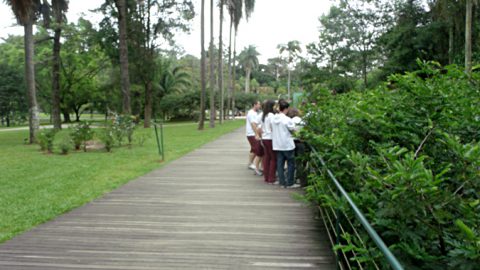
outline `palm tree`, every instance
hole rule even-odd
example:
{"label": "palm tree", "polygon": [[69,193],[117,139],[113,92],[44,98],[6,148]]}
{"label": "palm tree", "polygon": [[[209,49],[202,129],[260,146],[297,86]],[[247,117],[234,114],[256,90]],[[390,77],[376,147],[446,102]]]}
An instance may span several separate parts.
{"label": "palm tree", "polygon": [[287,85],[288,93],[288,97],[290,100],[291,96],[290,90],[291,80],[291,75],[290,66],[298,55],[298,53],[301,53],[302,51],[300,46],[300,42],[296,40],[292,40],[294,41],[290,41],[286,44],[280,44],[276,47],[279,49],[280,53],[281,54],[285,52],[288,52],[288,56],[287,61],[289,65],[287,69],[288,75],[288,81]]}
{"label": "palm tree", "polygon": [[158,62],[158,66],[160,71],[159,78],[159,88],[161,97],[173,93],[181,93],[185,91],[191,84],[191,78],[189,73],[182,68],[184,67],[178,66],[172,67],[172,62],[167,60],[160,59]]}
{"label": "palm tree", "polygon": [[256,68],[259,64],[257,56],[260,55],[256,50],[256,46],[251,45],[250,46],[246,48],[240,53],[239,58],[239,62],[243,67],[245,70],[246,75],[245,78],[245,93],[249,93],[250,91],[249,87],[250,83],[250,78],[252,70]]}
{"label": "palm tree", "polygon": [[204,21],[205,13],[204,6],[205,8],[205,0],[201,0],[201,88],[200,111],[200,117],[198,129],[203,131],[204,127],[205,115],[206,82],[205,73],[206,69],[205,56],[204,39],[205,33],[205,25]]}
{"label": "palm tree", "polygon": [[223,41],[222,37],[223,27],[223,12],[224,0],[220,0],[219,5],[220,11],[220,15],[219,22],[220,20],[219,35],[219,41],[218,62],[218,88],[220,92],[220,114],[219,121],[221,125],[223,123],[224,113],[224,97],[223,76]]}
{"label": "palm tree", "polygon": [[117,8],[118,12],[119,38],[120,69],[121,79],[121,85],[123,100],[123,105],[122,109],[124,114],[131,114],[130,95],[130,89],[129,72],[128,68],[129,64],[128,59],[127,33],[127,27],[126,22],[127,18],[126,13],[126,0],[115,0],[115,4]]}
{"label": "palm tree", "polygon": [[213,19],[214,1],[210,0],[210,40],[209,51],[210,73],[210,119],[209,124],[210,128],[216,127],[215,126],[215,118],[216,114],[215,103],[215,89],[214,58],[214,54],[213,50],[214,42],[213,25],[214,21]]}
{"label": "palm tree", "polygon": [[61,41],[60,41],[62,29],[62,24],[65,17],[65,13],[68,9],[69,0],[52,0],[52,6],[53,16],[55,21],[54,26],[53,50],[52,55],[53,56],[52,63],[53,61],[52,70],[52,115],[53,125],[55,129],[61,129],[60,94],[60,59]]}
{"label": "palm tree", "polygon": [[15,15],[17,20],[20,25],[24,26],[24,39],[25,61],[25,74],[27,89],[29,108],[29,142],[34,143],[36,139],[36,134],[39,129],[39,113],[36,95],[35,77],[34,68],[34,50],[33,29],[33,25],[36,20],[41,4],[40,0],[5,0],[6,3],[11,6],[12,10]]}

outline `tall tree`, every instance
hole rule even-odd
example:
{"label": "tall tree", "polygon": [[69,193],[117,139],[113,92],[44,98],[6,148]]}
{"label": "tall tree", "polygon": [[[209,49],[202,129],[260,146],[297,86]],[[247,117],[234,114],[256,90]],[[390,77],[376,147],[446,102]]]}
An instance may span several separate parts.
{"label": "tall tree", "polygon": [[290,41],[286,44],[282,44],[278,45],[278,48],[281,55],[285,52],[289,53],[288,54],[287,59],[288,65],[289,65],[287,69],[288,74],[287,89],[288,93],[288,97],[290,100],[291,96],[290,86],[291,84],[291,68],[290,66],[298,56],[298,52],[299,53],[303,52],[300,46],[300,42],[296,40],[292,40],[294,41]]}
{"label": "tall tree", "polygon": [[472,13],[474,2],[474,1],[477,2],[477,0],[466,0],[466,17],[465,24],[466,22],[465,29],[465,69],[466,73],[470,76],[472,71]]}
{"label": "tall tree", "polygon": [[204,40],[205,38],[205,24],[204,20],[205,14],[205,0],[201,0],[201,88],[200,111],[200,116],[198,130],[204,130],[205,112],[206,87],[206,78],[205,74],[206,70],[206,64],[205,59],[206,61]]}
{"label": "tall tree", "polygon": [[121,86],[123,100],[122,105],[122,113],[127,114],[131,114],[130,88],[129,69],[128,51],[127,38],[127,15],[126,0],[115,0],[115,4],[117,8],[118,12],[119,43],[120,55],[119,53],[120,64]]}
{"label": "tall tree", "polygon": [[65,17],[65,13],[68,9],[69,0],[52,0],[52,7],[54,22],[54,31],[52,59],[53,62],[52,67],[52,114],[53,126],[57,129],[61,129],[60,94],[60,66],[61,62],[60,58],[61,42],[60,37],[61,39],[62,26]]}
{"label": "tall tree", "polygon": [[214,30],[213,32],[214,26],[213,28],[214,21],[213,17],[214,17],[213,13],[214,9],[214,1],[210,0],[210,40],[209,51],[210,73],[210,119],[209,124],[210,128],[216,127],[215,126],[216,111],[215,106],[215,75],[214,54]]}
{"label": "tall tree", "polygon": [[259,64],[257,55],[261,55],[256,51],[256,47],[252,45],[250,45],[250,46],[246,48],[240,53],[239,58],[239,63],[241,64],[245,71],[245,93],[249,93],[250,91],[250,79],[252,70],[256,68]]}
{"label": "tall tree", "polygon": [[17,19],[18,23],[24,26],[24,37],[25,59],[25,75],[27,90],[29,109],[29,142],[34,143],[36,139],[36,134],[39,129],[39,111],[37,99],[35,80],[34,53],[33,25],[36,20],[41,4],[39,0],[10,0],[5,2],[12,7],[11,8]]}
{"label": "tall tree", "polygon": [[223,20],[224,14],[223,16],[224,8],[224,0],[220,0],[219,5],[220,12],[220,16],[219,21],[220,21],[219,32],[219,42],[218,63],[218,88],[220,92],[220,115],[219,120],[221,125],[222,124],[224,119],[224,105],[225,99],[224,94],[223,77],[224,79],[223,68],[223,40],[222,36],[223,28]]}

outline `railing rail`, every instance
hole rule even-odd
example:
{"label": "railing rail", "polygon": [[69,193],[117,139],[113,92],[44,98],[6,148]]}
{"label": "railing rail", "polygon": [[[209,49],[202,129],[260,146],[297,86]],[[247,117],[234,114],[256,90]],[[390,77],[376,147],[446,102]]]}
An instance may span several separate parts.
{"label": "railing rail", "polygon": [[[161,161],[164,161],[165,159],[164,139],[163,126],[163,122],[161,121],[158,123],[157,123],[153,121],[151,122],[154,127],[154,131],[155,131],[157,145],[159,154],[161,157]],[[160,131],[160,136],[159,134]]]}
{"label": "railing rail", "polygon": [[[397,270],[403,270],[404,268],[392,253],[375,230],[367,220],[362,212],[357,206],[334,175],[328,168],[325,161],[321,156],[316,149],[310,146],[312,153],[316,159],[313,159],[320,161],[321,165],[326,172],[328,176],[335,186],[337,195],[344,198],[353,212],[358,221],[360,222],[365,230],[375,243],[376,245],[390,265],[392,269]],[[340,224],[340,214],[337,208],[334,212],[335,220],[335,242],[337,246],[340,241],[340,230],[344,231]],[[321,216],[326,216],[330,223],[332,221],[330,215],[324,215],[323,211]],[[339,255],[337,253],[337,264]],[[355,231],[353,224],[350,224]],[[374,267],[378,269],[378,265]]]}

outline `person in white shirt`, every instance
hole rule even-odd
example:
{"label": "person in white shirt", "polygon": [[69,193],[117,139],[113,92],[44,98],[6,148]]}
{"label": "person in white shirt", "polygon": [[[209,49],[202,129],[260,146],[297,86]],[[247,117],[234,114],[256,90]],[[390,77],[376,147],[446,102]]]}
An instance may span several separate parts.
{"label": "person in white shirt", "polygon": [[[286,115],[289,109],[289,103],[284,100],[279,100],[279,113],[274,116],[272,120],[272,149],[276,152],[277,164],[277,172],[279,179],[279,184],[284,186],[286,188],[296,188],[300,186],[294,183],[295,163],[294,154],[295,144],[291,132],[294,131],[295,125],[292,119],[287,116]],[[285,182],[284,166],[286,160],[288,168],[286,181]]]}
{"label": "person in white shirt", "polygon": [[250,145],[249,162],[248,168],[254,170],[256,175],[262,175],[260,168],[261,157],[263,156],[263,149],[260,143],[260,136],[261,136],[258,132],[258,127],[259,121],[258,112],[261,107],[261,103],[259,101],[255,101],[252,105],[252,108],[248,112],[246,118],[246,133],[247,139]]}
{"label": "person in white shirt", "polygon": [[267,183],[272,184],[275,182],[276,168],[276,155],[273,150],[272,141],[272,121],[274,116],[275,110],[274,112],[275,100],[266,100],[263,105],[263,112],[260,119],[261,127],[261,133],[262,141],[264,149],[263,163],[263,167],[264,181]]}

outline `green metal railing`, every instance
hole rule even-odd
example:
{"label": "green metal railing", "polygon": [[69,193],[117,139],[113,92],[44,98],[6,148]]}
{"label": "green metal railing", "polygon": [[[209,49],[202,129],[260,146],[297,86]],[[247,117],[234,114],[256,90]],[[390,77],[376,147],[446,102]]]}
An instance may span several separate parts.
{"label": "green metal railing", "polygon": [[[159,154],[161,157],[161,161],[164,161],[165,159],[164,139],[163,126],[163,122],[160,121],[160,123],[151,122],[153,124],[156,137],[156,140]],[[159,134],[160,131],[160,136]]]}
{"label": "green metal railing", "polygon": [[[330,193],[336,201],[343,199],[347,202],[348,206],[355,216],[357,221],[360,223],[381,252],[392,269],[397,270],[403,270],[403,267],[389,249],[378,234],[374,229],[331,171],[327,167],[326,163],[320,155],[314,148],[310,146],[311,154],[316,158],[310,159],[309,164],[313,163],[322,174],[326,174],[334,185],[335,191],[330,184],[322,188],[317,184],[313,184],[313,186],[319,194],[323,194]],[[342,234],[353,232],[365,250],[369,250],[356,227],[346,214],[341,212],[339,207],[334,208],[326,204],[320,206],[319,209],[331,243],[338,247],[343,239]],[[355,250],[351,250],[349,254],[339,248],[336,254],[337,269],[342,269],[347,268],[352,269],[351,260],[352,255],[357,256]],[[358,261],[353,261],[359,269],[366,269],[365,265]],[[381,269],[373,259],[372,263],[374,269]],[[348,232],[346,226],[351,226]],[[343,256],[342,264],[340,261]]]}

